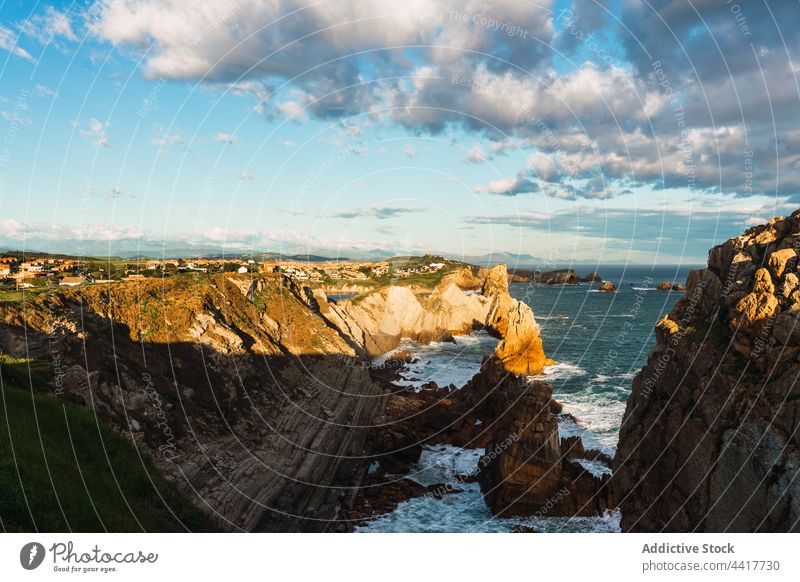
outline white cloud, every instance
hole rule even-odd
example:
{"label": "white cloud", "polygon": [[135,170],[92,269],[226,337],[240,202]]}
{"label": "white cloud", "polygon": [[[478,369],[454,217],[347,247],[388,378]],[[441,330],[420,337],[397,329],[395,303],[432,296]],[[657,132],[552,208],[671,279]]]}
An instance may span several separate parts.
{"label": "white cloud", "polygon": [[252,182],[256,180],[256,176],[251,173],[247,172],[243,172],[239,177],[241,181],[247,181]]}
{"label": "white cloud", "polygon": [[531,193],[539,191],[539,187],[537,183],[530,180],[522,176],[517,176],[516,178],[506,179],[500,179],[489,183],[488,186],[481,186],[474,188],[474,192],[482,192],[507,196],[515,196],[520,194]]}
{"label": "white cloud", "polygon": [[417,152],[415,148],[414,148],[412,144],[405,144],[403,148],[403,154],[410,158],[413,158],[417,156]]}
{"label": "white cloud", "polygon": [[278,142],[279,144],[288,149],[291,149],[297,146],[297,143],[291,140],[285,139]]}
{"label": "white cloud", "polygon": [[170,146],[182,145],[185,144],[185,137],[179,132],[169,133],[165,127],[157,123],[154,127],[154,136],[150,142],[159,147],[159,153],[166,154],[169,150]]}
{"label": "white cloud", "polygon": [[34,58],[25,50],[18,46],[19,35],[4,26],[0,25],[0,48],[29,61],[36,62]]}
{"label": "white cloud", "polygon": [[224,132],[219,132],[214,136],[214,140],[222,143],[231,144],[237,144],[240,142],[239,138],[231,134],[223,133]]}
{"label": "white cloud", "polygon": [[90,140],[95,147],[100,148],[106,148],[110,147],[110,142],[106,130],[109,124],[105,124],[97,119],[95,118],[91,118],[87,125],[87,128],[79,130],[80,135],[85,138]]}
{"label": "white cloud", "polygon": [[352,219],[366,217],[371,217],[383,220],[392,218],[403,215],[423,212],[423,209],[413,206],[393,205],[395,206],[377,206],[348,210],[337,211],[329,215],[331,218]]}
{"label": "white cloud", "polygon": [[300,104],[295,101],[287,101],[280,103],[276,106],[276,110],[291,119],[298,119],[303,117],[304,113],[303,108]]}
{"label": "white cloud", "polygon": [[486,161],[487,157],[480,143],[475,143],[461,159],[463,161],[469,163],[474,163],[478,164]]}
{"label": "white cloud", "polygon": [[31,37],[42,45],[55,44],[59,46],[60,38],[73,43],[78,40],[73,28],[70,16],[67,12],[61,12],[51,6],[46,6],[42,14],[34,14],[20,24],[20,29],[21,33]]}
{"label": "white cloud", "polygon": [[56,97],[58,96],[56,92],[45,85],[41,84],[37,84],[35,88],[36,95],[39,97]]}

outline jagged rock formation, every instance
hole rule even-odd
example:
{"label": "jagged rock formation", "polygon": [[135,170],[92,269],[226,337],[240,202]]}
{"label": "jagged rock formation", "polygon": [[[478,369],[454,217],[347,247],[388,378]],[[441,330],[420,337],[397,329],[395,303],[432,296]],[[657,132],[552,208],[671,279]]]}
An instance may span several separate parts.
{"label": "jagged rock formation", "polygon": [[666,280],[656,285],[656,290],[667,291],[678,291],[682,292],[686,290],[683,284],[679,282],[674,283],[670,281]]}
{"label": "jagged rock formation", "polygon": [[617,291],[617,287],[616,286],[613,282],[607,281],[602,283],[602,284],[598,289],[599,291],[606,292],[612,292],[612,293]]}
{"label": "jagged rock formation", "polygon": [[[583,468],[577,459],[593,460],[610,467],[611,459],[598,451],[585,450],[579,436],[559,440],[557,417],[563,407],[551,399],[552,386],[542,381],[533,381],[508,373],[497,356],[488,356],[479,371],[463,388],[426,386],[421,391],[399,390],[391,395],[373,437],[373,452],[380,468],[374,475],[375,489],[359,495],[357,506],[351,515],[352,519],[366,519],[396,506],[398,502],[411,496],[452,493],[452,489],[434,486],[430,488],[409,487],[396,475],[408,473],[411,464],[419,460],[423,445],[448,444],[470,449],[486,448],[475,474],[459,476],[460,483],[480,481],[490,511],[500,515],[519,515],[582,516],[599,514],[610,506],[606,478],[597,478]],[[392,476],[384,482],[384,475]]]}
{"label": "jagged rock formation", "polygon": [[323,291],[319,289],[309,290],[313,304],[320,314],[345,336],[353,346],[370,356],[382,354],[396,348],[402,338],[411,338],[424,343],[450,340],[453,335],[469,333],[477,329],[485,329],[503,338],[495,352],[510,372],[527,375],[538,375],[549,362],[544,354],[539,327],[529,306],[511,297],[508,291],[508,275],[505,265],[499,265],[485,272],[480,294],[467,295],[455,282],[446,280],[427,295],[420,294],[405,286],[390,286],[357,298],[334,303],[328,301]]}
{"label": "jagged rock formation", "polygon": [[505,265],[500,265],[488,272],[482,291],[483,295],[492,299],[487,320],[488,326],[497,332],[502,339],[495,349],[495,354],[503,363],[506,370],[514,374],[529,375],[540,375],[545,366],[554,363],[545,356],[539,327],[529,306],[524,303],[512,298],[508,292],[508,279]]}
{"label": "jagged rock formation", "polygon": [[607,477],[597,478],[573,459],[588,457],[579,438],[559,440],[557,419],[551,398],[552,386],[545,382],[528,380],[506,373],[498,360],[490,358],[485,361],[481,371],[464,389],[468,390],[473,384],[479,384],[488,395],[485,400],[484,415],[490,422],[491,437],[486,446],[486,454],[480,459],[478,476],[487,505],[494,514],[505,516],[515,515],[582,516],[599,514],[609,507]]}
{"label": "jagged rock formation", "polygon": [[800,211],[787,218],[777,218],[710,250],[707,269],[692,272],[688,277],[686,294],[656,328],[657,343],[644,369],[636,376],[622,424],[615,464],[614,488],[621,502],[623,530],[630,531],[705,531],[709,532],[800,531],[800,389],[796,380],[800,371],[800,294],[797,270],[797,246],[800,242]]}

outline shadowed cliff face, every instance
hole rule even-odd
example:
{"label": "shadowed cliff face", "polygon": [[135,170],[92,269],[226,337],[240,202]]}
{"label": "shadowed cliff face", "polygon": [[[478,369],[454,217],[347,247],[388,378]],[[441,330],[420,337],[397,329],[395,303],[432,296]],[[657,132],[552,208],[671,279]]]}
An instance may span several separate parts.
{"label": "shadowed cliff face", "polygon": [[321,531],[335,526],[339,508],[353,493],[364,471],[367,435],[386,398],[346,341],[317,316],[277,277],[254,282],[219,277],[197,280],[147,281],[60,291],[23,304],[0,304],[0,349],[5,354],[53,364],[49,385],[36,386],[93,409],[102,419],[148,452],[164,475],[226,530]]}
{"label": "shadowed cliff face", "polygon": [[689,274],[686,295],[656,327],[657,343],[644,369],[636,376],[620,432],[613,485],[622,505],[622,528],[627,531],[800,531],[800,391],[797,380],[800,369],[800,283],[797,273],[797,253],[800,242],[800,212],[787,219],[774,219],[766,226],[757,227],[710,250],[707,269]]}
{"label": "shadowed cliff face", "polygon": [[432,341],[484,326],[504,338],[504,354],[516,356],[526,370],[541,369],[545,358],[531,309],[509,297],[504,266],[485,273],[483,294],[467,295],[451,281],[423,297],[403,287],[388,287],[357,302],[330,303],[321,291],[304,288],[279,275],[183,277],[61,289],[17,303],[0,303],[0,353],[34,361],[50,369],[38,390],[49,391],[93,410],[104,421],[148,452],[167,479],[211,516],[218,526],[231,531],[321,531],[349,527],[341,513],[355,498],[371,454],[370,435],[386,404],[387,394],[370,376],[367,356],[393,348],[402,336]]}

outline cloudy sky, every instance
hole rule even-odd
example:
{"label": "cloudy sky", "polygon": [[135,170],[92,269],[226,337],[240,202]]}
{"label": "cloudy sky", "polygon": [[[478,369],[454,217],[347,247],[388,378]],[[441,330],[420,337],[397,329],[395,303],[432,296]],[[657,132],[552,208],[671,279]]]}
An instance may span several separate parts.
{"label": "cloudy sky", "polygon": [[109,241],[109,249],[135,248],[142,241],[269,250],[355,253],[376,250],[475,255],[499,251],[532,255],[565,264],[570,260],[675,264],[703,262],[708,248],[752,225],[800,207],[800,44],[800,6],[797,1],[669,0],[492,0],[406,0],[400,3],[372,0],[110,0],[74,2],[4,1],[0,13],[0,246],[51,250],[85,241]]}

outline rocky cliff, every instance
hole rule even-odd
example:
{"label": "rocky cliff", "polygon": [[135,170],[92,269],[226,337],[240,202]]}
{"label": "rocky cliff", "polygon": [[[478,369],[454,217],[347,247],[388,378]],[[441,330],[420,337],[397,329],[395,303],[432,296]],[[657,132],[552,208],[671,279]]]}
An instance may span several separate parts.
{"label": "rocky cliff", "polygon": [[508,291],[508,275],[505,265],[499,265],[484,272],[480,293],[467,294],[454,280],[446,279],[430,292],[416,292],[408,286],[389,286],[356,298],[335,303],[329,301],[320,289],[308,290],[314,308],[357,349],[368,355],[378,355],[396,348],[402,338],[412,338],[424,343],[450,340],[453,335],[470,333],[474,330],[484,329],[503,339],[495,351],[509,372],[530,375],[540,374],[548,361],[544,353],[539,327],[529,306],[511,297]]}
{"label": "rocky cliff", "polygon": [[710,250],[707,269],[692,272],[688,278],[685,295],[656,328],[657,343],[642,371],[636,376],[622,424],[615,462],[614,490],[620,499],[624,531],[704,531],[709,532],[800,531],[800,388],[797,381],[800,370],[800,282],[797,271],[797,255],[800,244],[800,211],[787,218],[776,218]]}
{"label": "rocky cliff", "polygon": [[25,302],[0,304],[0,352],[53,365],[50,386],[36,386],[93,409],[100,418],[149,453],[165,477],[213,518],[225,530],[270,531],[321,531],[335,526],[338,512],[363,475],[369,428],[384,406],[385,393],[371,378],[344,337],[312,312],[282,277],[245,278],[214,276],[195,279],[185,277],[58,290]]}
{"label": "rocky cliff", "polygon": [[[497,352],[508,369],[538,374],[546,361],[531,308],[509,297],[505,266],[482,273],[480,293],[466,294],[457,283],[476,284],[466,273],[427,292],[394,285],[350,301],[330,302],[322,290],[308,288],[278,274],[258,276],[182,276],[161,280],[143,280],[48,291],[23,301],[0,303],[0,354],[29,359],[50,368],[49,380],[32,388],[50,392],[92,409],[101,419],[149,453],[164,476],[228,531],[319,531],[349,527],[343,511],[354,502],[372,452],[374,427],[385,407],[389,394],[371,374],[367,358],[395,347],[403,336],[431,342],[483,327],[503,338]],[[429,417],[429,423],[437,424],[443,418]]]}

